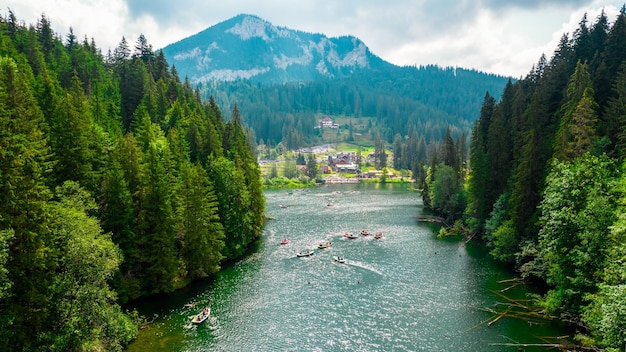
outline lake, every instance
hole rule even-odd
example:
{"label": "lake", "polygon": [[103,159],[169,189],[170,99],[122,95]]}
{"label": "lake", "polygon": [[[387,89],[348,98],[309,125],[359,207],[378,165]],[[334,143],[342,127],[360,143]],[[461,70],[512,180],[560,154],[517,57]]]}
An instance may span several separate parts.
{"label": "lake", "polygon": [[[409,184],[352,184],[325,186],[304,190],[266,190],[268,220],[261,239],[244,259],[226,265],[216,277],[193,285],[172,295],[147,298],[133,304],[146,317],[158,316],[129,347],[129,351],[517,351],[519,347],[504,347],[510,343],[542,343],[570,332],[558,323],[540,321],[530,322],[505,316],[488,326],[497,316],[486,310],[508,302],[497,291],[508,287],[500,281],[514,278],[514,274],[489,259],[484,249],[459,241],[437,239],[432,224],[418,223],[417,218],[422,212],[421,198]],[[211,306],[211,317],[202,324],[192,325],[189,318],[205,306]],[[522,299],[529,288],[523,285],[506,291],[507,296]],[[295,253],[308,249],[314,250],[313,256],[300,258]],[[330,248],[318,249],[319,243],[332,241]],[[346,232],[357,233],[357,239],[344,238]],[[334,262],[335,255],[345,257],[346,263]],[[380,240],[372,237],[379,231],[384,235]],[[289,244],[279,245],[283,238],[290,238]],[[361,229],[370,232],[369,236],[359,235]]]}

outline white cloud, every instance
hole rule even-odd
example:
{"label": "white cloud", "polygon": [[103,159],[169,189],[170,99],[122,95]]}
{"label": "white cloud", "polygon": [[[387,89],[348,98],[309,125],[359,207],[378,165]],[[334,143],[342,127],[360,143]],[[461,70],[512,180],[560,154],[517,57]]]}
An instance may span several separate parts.
{"label": "white cloud", "polygon": [[55,31],[64,38],[71,27],[78,38],[93,37],[103,52],[117,47],[123,35],[132,45],[141,33],[155,49],[180,40],[241,13],[254,14],[279,26],[331,36],[353,35],[364,41],[372,52],[386,60],[398,65],[437,64],[444,66],[457,66],[519,77],[528,73],[543,52],[550,58],[563,33],[574,31],[584,12],[588,12],[589,24],[593,23],[603,7],[612,22],[622,4],[615,0],[553,0],[549,1],[491,0],[395,0],[391,3],[372,0],[267,0],[263,1],[239,0],[220,1],[208,0],[67,0],[7,0],[6,9],[11,8],[18,19],[34,25],[43,12],[49,18]]}

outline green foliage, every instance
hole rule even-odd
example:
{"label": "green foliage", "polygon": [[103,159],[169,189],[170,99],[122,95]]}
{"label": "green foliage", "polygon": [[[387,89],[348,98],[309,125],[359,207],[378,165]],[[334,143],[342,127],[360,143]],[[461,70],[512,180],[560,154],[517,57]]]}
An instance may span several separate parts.
{"label": "green foliage", "polygon": [[88,215],[97,208],[89,193],[79,187],[77,183],[68,181],[61,187],[57,188],[58,203],[51,210],[56,213],[56,220],[52,227],[57,248],[62,255],[59,262],[58,271],[50,288],[51,297],[49,302],[51,313],[57,320],[56,324],[49,324],[43,332],[39,334],[39,344],[51,346],[53,350],[65,351],[90,349],[95,347],[119,351],[137,334],[137,329],[114,303],[117,295],[108,287],[108,282],[119,265],[121,259],[119,250],[111,240],[110,235],[102,233],[98,219]]}
{"label": "green foliage", "polygon": [[14,236],[14,231],[10,229],[5,230],[1,230],[0,233],[0,300],[3,299],[11,287],[13,283],[9,280],[8,275],[9,273],[7,267],[6,269],[6,264],[8,260],[9,248],[9,244],[11,240]]}
{"label": "green foliage", "polygon": [[307,161],[307,173],[309,178],[312,179],[316,179],[318,175],[318,171],[319,171],[316,159],[314,154],[309,154]]}
{"label": "green foliage", "polygon": [[[624,159],[624,111],[624,61],[626,57],[626,8],[622,8],[612,27],[603,12],[590,27],[585,16],[571,38],[564,34],[551,59],[542,56],[526,77],[507,86],[499,103],[495,105],[489,120],[483,118],[485,110],[475,125],[470,150],[470,177],[467,182],[470,202],[465,212],[468,224],[473,228],[484,228],[484,237],[494,257],[512,265],[526,278],[543,280],[549,286],[543,304],[547,312],[556,312],[586,323],[598,345],[610,349],[623,349],[623,339],[620,313],[626,299],[620,286],[626,282],[626,229],[623,211],[624,182],[616,165]],[[583,338],[588,344],[595,344],[588,338]],[[608,298],[616,300],[609,307]]]}
{"label": "green foliage", "polygon": [[561,160],[571,160],[585,153],[593,150],[593,141],[597,138],[595,128],[598,120],[596,111],[598,107],[593,97],[594,94],[591,79],[586,64],[577,63],[576,69],[571,78],[567,90],[567,95],[568,101],[563,105],[562,109],[564,112],[560,122],[560,126],[555,139],[555,157]]}
{"label": "green foliage", "polygon": [[601,283],[607,254],[607,235],[610,226],[614,223],[617,196],[614,185],[616,170],[612,162],[605,157],[599,158],[586,154],[570,163],[564,162],[554,164],[546,182],[546,187],[540,208],[542,213],[540,219],[542,226],[538,239],[538,251],[537,258],[545,268],[545,281],[555,287],[556,294],[549,294],[552,308],[562,308],[571,313],[579,313],[579,308],[583,303],[583,295],[596,291],[597,281]]}
{"label": "green foliage", "polygon": [[584,310],[582,317],[583,322],[588,325],[597,341],[600,346],[607,347],[613,347],[615,351],[622,348],[626,340],[626,284],[616,285],[610,285],[600,284],[598,292],[585,298],[591,303]]}
{"label": "green foliage", "polygon": [[212,185],[206,177],[206,172],[201,166],[186,163],[181,167],[176,195],[178,204],[177,208],[178,218],[177,232],[181,238],[182,255],[184,259],[188,277],[192,279],[204,277],[217,272],[222,258],[222,251],[224,247],[224,237],[223,228],[218,213],[218,201]]}
{"label": "green foliage", "polygon": [[226,246],[224,250],[224,256],[231,259],[241,256],[246,249],[246,245],[250,243],[254,234],[253,226],[254,226],[250,211],[247,210],[250,205],[250,196],[245,185],[245,178],[241,170],[237,169],[235,162],[231,161],[224,157],[214,157],[209,160],[208,167],[208,172],[209,176],[215,185],[216,194],[218,202],[219,216],[224,229]]}
{"label": "green foliage", "polygon": [[492,232],[490,242],[492,247],[491,254],[493,257],[501,261],[511,263],[515,260],[514,254],[518,249],[518,242],[512,220],[505,220]]}
{"label": "green foliage", "polygon": [[451,166],[443,164],[438,164],[431,177],[427,179],[429,199],[430,200],[429,207],[449,219],[457,219],[466,207],[466,197],[458,174]]}
{"label": "green foliage", "polygon": [[[43,16],[36,26],[23,27],[12,15],[8,22],[0,18],[0,223],[0,339],[7,350],[79,351],[90,350],[120,351],[137,335],[137,327],[117,304],[143,295],[170,292],[193,280],[211,275],[218,271],[223,258],[241,256],[248,244],[260,235],[265,209],[260,173],[252,147],[253,133],[245,129],[237,118],[226,124],[214,100],[204,103],[190,85],[179,81],[174,69],[170,72],[162,52],[154,53],[144,36],[140,36],[133,53],[124,38],[112,54],[104,58],[93,42],[78,42],[70,29],[65,45],[53,33],[48,19]],[[225,162],[225,167],[208,166],[213,158]],[[217,201],[222,198],[238,203],[232,212],[231,203]],[[54,200],[50,189],[55,187],[58,191]]]}

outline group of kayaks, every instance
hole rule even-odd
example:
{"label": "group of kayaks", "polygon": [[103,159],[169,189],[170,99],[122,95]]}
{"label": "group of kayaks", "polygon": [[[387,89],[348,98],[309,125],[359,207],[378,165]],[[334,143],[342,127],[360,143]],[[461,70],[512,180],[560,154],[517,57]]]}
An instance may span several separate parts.
{"label": "group of kayaks", "polygon": [[[296,253],[296,257],[308,257],[314,255],[314,250],[308,249]],[[332,246],[332,242],[328,241],[318,243],[317,249],[323,249],[328,248]],[[344,237],[351,239],[355,239],[359,236],[350,232],[345,232]],[[333,257],[335,262],[341,263],[345,263],[345,258],[338,256]],[[290,242],[290,238],[285,238],[281,240],[280,245],[285,245]],[[379,239],[383,237],[383,233],[380,232],[373,236],[375,239]],[[370,234],[365,230],[361,230],[360,234],[364,236],[369,236]]]}
{"label": "group of kayaks", "polygon": [[[195,315],[191,317],[191,322],[194,324],[200,324],[207,320],[210,316],[211,309],[207,305],[202,311]],[[297,257],[307,257],[313,255],[315,251],[308,249],[296,253]],[[326,241],[319,244],[317,248],[322,249],[328,248],[332,246],[332,242]],[[338,263],[346,263],[346,259],[342,256],[334,256],[333,260]],[[358,237],[357,235],[349,232],[345,232],[344,237],[354,239]],[[291,242],[289,238],[284,238],[280,243],[281,245],[285,245]],[[383,237],[383,233],[377,233],[373,238],[379,239]],[[364,236],[368,236],[369,234],[366,230],[361,230],[360,234]]]}
{"label": "group of kayaks", "polygon": [[[355,233],[347,232],[343,236],[349,239],[355,239],[359,237],[355,234]],[[381,232],[380,232],[373,236],[375,239],[379,239],[383,237],[383,233]],[[361,230],[360,233],[363,236],[369,236],[370,234],[369,232],[365,230]]]}

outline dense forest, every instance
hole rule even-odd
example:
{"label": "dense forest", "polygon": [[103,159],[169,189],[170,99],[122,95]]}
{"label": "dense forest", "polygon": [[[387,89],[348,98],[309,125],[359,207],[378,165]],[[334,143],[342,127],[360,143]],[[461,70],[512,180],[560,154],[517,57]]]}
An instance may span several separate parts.
{"label": "dense forest", "polygon": [[547,292],[537,299],[547,316],[558,316],[579,328],[578,342],[593,349],[625,350],[626,336],[626,181],[624,160],[626,156],[626,9],[624,6],[612,26],[604,12],[590,25],[585,14],[574,34],[565,34],[550,60],[543,55],[525,78],[507,84],[499,101],[487,92],[471,136],[469,174],[458,162],[462,158],[452,139],[441,144],[438,160],[431,161],[423,183],[425,203],[449,221],[457,221],[452,231],[462,231],[485,242],[495,258],[514,267],[524,279],[545,283]]}
{"label": "dense forest", "polygon": [[288,150],[321,143],[321,130],[316,128],[320,114],[352,118],[353,124],[344,128],[354,128],[364,116],[373,120],[372,125],[363,132],[371,136],[378,135],[388,144],[392,143],[396,135],[409,136],[414,130],[429,143],[439,143],[443,140],[446,129],[450,129],[453,136],[469,135],[482,101],[483,91],[488,90],[495,96],[500,96],[508,78],[466,69],[449,67],[445,68],[433,65],[417,67],[401,67],[387,65],[379,69],[362,69],[356,71],[348,77],[344,77],[304,82],[294,82],[279,84],[269,84],[252,80],[229,82],[198,83],[204,97],[214,96],[217,104],[229,112],[235,102],[243,110],[249,113],[249,118],[243,122],[254,130],[257,143],[275,146],[282,142]]}
{"label": "dense forest", "polygon": [[34,25],[24,25],[11,12],[0,20],[0,337],[2,351],[45,351],[120,350],[137,334],[137,325],[119,305],[142,296],[170,292],[194,280],[216,273],[224,260],[240,257],[250,243],[260,236],[265,211],[260,174],[247,129],[242,125],[238,107],[234,106],[228,123],[213,99],[204,104],[198,91],[180,80],[174,68],[170,68],[161,51],[155,52],[142,34],[132,48],[124,37],[115,51],[103,55],[93,40],[76,38],[71,28],[63,39],[53,33],[49,19],[44,16]]}

